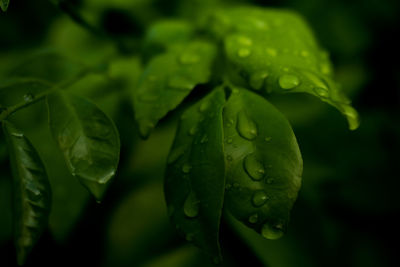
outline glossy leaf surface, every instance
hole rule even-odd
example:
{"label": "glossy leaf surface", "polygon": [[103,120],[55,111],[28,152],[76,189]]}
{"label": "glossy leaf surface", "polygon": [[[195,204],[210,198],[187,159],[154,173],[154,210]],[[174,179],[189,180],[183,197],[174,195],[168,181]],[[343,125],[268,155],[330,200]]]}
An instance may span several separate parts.
{"label": "glossy leaf surface", "polygon": [[302,159],[296,139],[289,123],[283,115],[272,105],[260,96],[244,89],[235,88],[224,109],[224,126],[225,148],[227,163],[226,194],[225,205],[233,216],[248,226],[254,229],[268,239],[275,239],[281,237],[286,227],[289,217],[289,213],[297,196],[301,184],[302,166]]}
{"label": "glossy leaf surface", "polygon": [[113,122],[93,103],[83,98],[65,93],[61,92],[56,92],[51,94],[47,97],[47,101],[49,114],[49,123],[52,134],[63,154],[68,167],[72,175],[76,176],[79,180],[94,196],[100,202],[110,182],[114,176],[118,165],[120,146],[119,138],[117,130]]}
{"label": "glossy leaf surface", "polygon": [[3,12],[4,10],[4,12],[7,11],[9,4],[9,0],[0,0],[0,6]]}
{"label": "glossy leaf surface", "polygon": [[135,116],[139,126],[140,132],[143,137],[147,137],[160,119],[164,117],[169,111],[174,109],[191,91],[196,85],[208,82],[210,78],[212,65],[216,51],[215,46],[209,42],[201,41],[193,41],[182,47],[180,51],[174,51],[159,55],[153,58],[146,67],[140,79],[136,90],[134,93],[134,100]]}
{"label": "glossy leaf surface", "polygon": [[274,92],[279,93],[308,93],[335,107],[346,116],[350,129],[356,129],[359,124],[357,112],[351,107],[349,99],[340,91],[340,87],[333,79],[333,70],[327,52],[320,48],[310,28],[301,16],[294,12],[282,10],[253,8],[243,8],[220,10],[210,17],[208,27],[218,39],[223,40],[231,78],[237,83],[255,90],[264,95]]}
{"label": "glossy leaf surface", "polygon": [[224,165],[222,119],[222,109],[225,101],[223,89],[219,87],[195,105],[189,108],[182,116],[175,139],[169,155],[165,183],[165,193],[169,214],[177,229],[185,235],[186,239],[193,242],[214,258],[215,261],[220,261],[220,251],[218,239],[219,227],[224,196],[225,172]]}
{"label": "glossy leaf surface", "polygon": [[14,215],[14,237],[17,254],[17,261],[21,266],[25,262],[27,257],[32,249],[39,239],[42,233],[47,226],[51,203],[51,191],[45,168],[37,152],[30,142],[24,135],[24,134],[8,122],[3,122],[3,129],[6,139],[13,173]]}

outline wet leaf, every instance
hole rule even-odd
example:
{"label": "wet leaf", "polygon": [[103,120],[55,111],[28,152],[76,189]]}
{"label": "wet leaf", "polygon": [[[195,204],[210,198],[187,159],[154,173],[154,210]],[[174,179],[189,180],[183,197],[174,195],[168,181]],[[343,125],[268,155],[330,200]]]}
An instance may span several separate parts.
{"label": "wet leaf", "polygon": [[94,196],[100,202],[115,173],[118,165],[120,148],[120,143],[117,129],[112,121],[93,103],[83,98],[62,92],[56,92],[48,95],[47,100],[49,115],[49,123],[52,134],[63,154],[67,165],[72,175],[76,176],[79,180]]}
{"label": "wet leaf", "polygon": [[14,240],[17,252],[17,261],[19,265],[23,265],[32,249],[39,239],[42,233],[47,226],[51,203],[51,191],[45,168],[37,152],[30,142],[24,135],[24,134],[8,122],[3,122],[3,129],[7,143],[13,175],[14,215]]}
{"label": "wet leaf", "polygon": [[290,125],[284,116],[272,105],[260,96],[244,89],[235,88],[224,109],[224,125],[225,151],[227,162],[226,195],[225,206],[234,217],[263,235],[267,239],[276,239],[282,236],[284,232],[289,219],[289,213],[296,199],[301,184],[302,166],[302,160],[297,142]]}
{"label": "wet leaf", "polygon": [[2,10],[2,11],[6,12],[8,8],[9,4],[10,1],[8,0],[0,0],[0,6]]}
{"label": "wet leaf", "polygon": [[341,92],[340,87],[334,80],[332,66],[327,52],[320,47],[311,30],[303,18],[296,13],[283,10],[243,7],[239,8],[220,10],[210,16],[208,28],[219,39],[223,40],[230,76],[236,83],[253,89],[264,95],[272,93],[308,93],[337,108],[347,119],[351,130],[355,129],[359,126],[358,113],[351,107],[349,99]]}
{"label": "wet leaf", "polygon": [[180,51],[175,51],[164,53],[153,58],[146,67],[138,83],[133,99],[136,119],[139,125],[140,132],[143,137],[147,137],[160,119],[164,117],[169,111],[174,109],[191,91],[196,85],[208,82],[210,78],[212,65],[216,51],[215,46],[209,42],[201,41],[193,41],[182,47]]}
{"label": "wet leaf", "polygon": [[165,193],[169,214],[178,231],[182,233],[188,241],[192,241],[212,257],[219,263],[221,257],[218,239],[219,235],[219,227],[224,196],[225,175],[223,149],[222,116],[222,109],[225,101],[223,89],[219,87],[195,105],[189,108],[182,116],[175,139],[169,155],[165,181]]}

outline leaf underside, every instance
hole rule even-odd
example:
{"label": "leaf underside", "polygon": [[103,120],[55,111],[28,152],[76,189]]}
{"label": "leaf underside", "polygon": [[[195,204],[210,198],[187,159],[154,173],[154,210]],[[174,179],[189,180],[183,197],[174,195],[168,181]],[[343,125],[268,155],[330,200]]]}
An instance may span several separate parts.
{"label": "leaf underside", "polygon": [[78,177],[79,181],[93,194],[96,200],[100,201],[116,172],[119,160],[120,144],[118,132],[113,122],[93,103],[83,98],[70,94],[59,91],[48,95],[47,99],[50,129],[55,140],[63,154],[67,165],[72,175]]}
{"label": "leaf underside", "polygon": [[175,139],[169,155],[165,181],[165,195],[169,214],[177,229],[184,235],[186,239],[193,242],[211,256],[215,262],[221,261],[221,255],[218,238],[220,220],[224,196],[225,176],[223,149],[222,114],[223,105],[225,101],[223,88],[218,88],[196,104],[188,109],[182,116]]}
{"label": "leaf underside", "polygon": [[13,173],[14,215],[14,240],[17,252],[17,261],[19,265],[24,264],[30,252],[39,239],[42,233],[47,226],[51,203],[51,190],[45,168],[36,150],[22,132],[17,129],[9,122],[3,122],[3,129],[6,139]]}

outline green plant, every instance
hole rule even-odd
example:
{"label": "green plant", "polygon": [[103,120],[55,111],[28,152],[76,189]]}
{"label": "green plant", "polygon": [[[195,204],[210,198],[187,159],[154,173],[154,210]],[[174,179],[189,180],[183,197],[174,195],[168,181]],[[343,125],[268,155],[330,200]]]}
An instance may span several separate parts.
{"label": "green plant", "polygon": [[[302,160],[297,142],[289,122],[268,100],[271,95],[295,93],[310,94],[331,105],[345,115],[351,130],[358,128],[358,115],[333,79],[332,67],[326,51],[320,48],[309,27],[299,15],[291,11],[253,7],[213,8],[201,10],[193,21],[181,19],[163,19],[149,26],[143,38],[138,38],[127,44],[123,38],[110,36],[93,26],[82,17],[75,6],[67,1],[53,1],[81,25],[110,42],[116,42],[120,50],[109,53],[107,45],[95,47],[104,58],[78,62],[59,51],[40,52],[7,72],[7,80],[0,85],[1,120],[10,157],[14,180],[15,238],[18,262],[22,264],[45,228],[50,210],[51,194],[45,167],[48,163],[42,163],[37,152],[24,133],[12,125],[12,115],[45,100],[48,116],[49,130],[71,173],[100,201],[116,173],[120,151],[120,142],[117,130],[109,116],[84,96],[104,93],[125,87],[121,96],[130,100],[141,137],[147,138],[159,122],[184,102],[189,105],[181,116],[174,141],[168,157],[165,179],[165,194],[169,216],[180,233],[207,253],[216,264],[222,260],[219,244],[219,232],[221,216],[231,216],[269,239],[276,239],[282,236],[287,227],[289,215],[301,185]],[[83,48],[81,52],[73,50],[73,55],[83,55],[93,48]],[[9,1],[3,1],[1,7],[6,11]],[[105,79],[106,83],[98,87],[98,81]]]}

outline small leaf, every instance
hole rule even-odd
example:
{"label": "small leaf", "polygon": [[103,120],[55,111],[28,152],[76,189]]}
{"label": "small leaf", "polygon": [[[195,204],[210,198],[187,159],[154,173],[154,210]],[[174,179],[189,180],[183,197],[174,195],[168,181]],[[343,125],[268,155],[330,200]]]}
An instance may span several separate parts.
{"label": "small leaf", "polygon": [[6,139],[10,156],[10,160],[13,173],[14,213],[14,236],[17,253],[17,261],[19,265],[23,265],[32,249],[39,239],[42,233],[47,226],[51,203],[51,191],[45,168],[37,152],[30,142],[24,135],[24,134],[8,122],[3,122],[3,129]]}
{"label": "small leaf", "polygon": [[244,89],[235,88],[224,109],[224,122],[225,152],[227,160],[226,196],[225,205],[235,218],[262,234],[265,238],[274,239],[281,237],[286,227],[289,217],[289,213],[300,189],[302,170],[302,159],[296,139],[290,125],[284,116],[267,101],[260,96]]}
{"label": "small leaf", "polygon": [[118,165],[120,148],[120,143],[118,133],[114,124],[96,105],[85,99],[80,97],[62,92],[56,92],[48,95],[47,99],[50,129],[55,140],[62,152],[71,174],[78,177],[80,182],[93,194],[97,201],[101,200],[110,182],[114,176]]}
{"label": "small leaf", "polygon": [[9,0],[0,0],[0,6],[2,10],[2,11],[6,12],[8,8],[9,4]]}
{"label": "small leaf", "polygon": [[216,51],[215,45],[204,41],[194,41],[181,48],[181,51],[175,51],[162,54],[151,60],[145,69],[140,79],[133,98],[136,119],[139,125],[139,129],[142,136],[146,138],[150,133],[160,119],[164,117],[169,111],[174,109],[191,91],[196,85],[208,82],[210,78],[212,65]]}
{"label": "small leaf", "polygon": [[340,91],[339,86],[334,82],[332,66],[326,51],[322,50],[314,37],[313,33],[302,17],[293,12],[284,10],[252,8],[243,7],[219,11],[211,16],[209,28],[217,38],[223,40],[231,78],[236,83],[253,89],[264,95],[274,92],[279,93],[308,93],[337,108],[347,119],[351,130],[355,129],[359,126],[358,113],[351,107],[349,99]]}
{"label": "small leaf", "polygon": [[165,181],[165,193],[169,214],[177,229],[185,235],[186,239],[193,242],[219,262],[221,257],[220,249],[218,240],[219,236],[219,227],[224,196],[225,175],[223,149],[222,116],[222,109],[225,101],[223,88],[218,88],[184,113],[180,122],[176,136],[168,158],[168,164]]}

